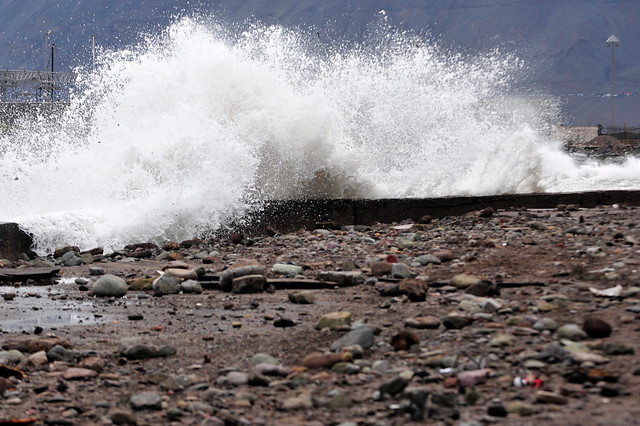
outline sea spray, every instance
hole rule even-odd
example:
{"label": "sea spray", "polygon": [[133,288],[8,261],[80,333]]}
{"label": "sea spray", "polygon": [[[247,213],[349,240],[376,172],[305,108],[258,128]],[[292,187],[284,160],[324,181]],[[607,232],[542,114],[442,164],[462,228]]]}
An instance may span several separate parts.
{"label": "sea spray", "polygon": [[384,26],[373,27],[370,38],[361,43],[322,43],[303,31],[250,23],[241,29],[183,19],[137,46],[102,53],[96,73],[82,74],[68,110],[58,119],[18,123],[0,137],[0,220],[16,221],[34,235],[35,250],[42,255],[66,244],[116,249],[130,242],[176,240],[202,235],[240,218],[245,210],[267,199],[359,197],[421,197],[618,188],[622,181],[629,188],[638,188],[640,179],[635,162],[618,166],[578,165],[560,151],[560,141],[552,137],[556,111],[550,98],[517,94],[518,80],[530,70],[516,56],[499,50],[471,56],[447,52],[428,40],[404,34]]}

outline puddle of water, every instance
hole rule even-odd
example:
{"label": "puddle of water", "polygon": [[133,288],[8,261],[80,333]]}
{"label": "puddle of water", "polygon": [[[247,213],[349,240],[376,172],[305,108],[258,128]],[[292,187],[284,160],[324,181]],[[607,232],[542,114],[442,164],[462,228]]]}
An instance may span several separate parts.
{"label": "puddle of water", "polygon": [[47,329],[70,325],[90,325],[109,321],[108,315],[95,316],[93,303],[88,301],[81,301],[66,299],[56,299],[56,297],[66,294],[63,287],[56,285],[55,287],[49,286],[23,286],[19,287],[5,286],[0,286],[0,294],[15,293],[13,300],[0,300],[2,307],[0,311],[0,331],[7,332],[31,331],[37,326]]}

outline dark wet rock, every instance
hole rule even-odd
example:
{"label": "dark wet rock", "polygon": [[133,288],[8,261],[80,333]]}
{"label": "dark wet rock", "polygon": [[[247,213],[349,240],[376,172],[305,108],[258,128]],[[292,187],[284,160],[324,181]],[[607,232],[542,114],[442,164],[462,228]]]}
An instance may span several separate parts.
{"label": "dark wet rock", "polygon": [[412,421],[421,422],[431,419],[447,421],[454,420],[459,418],[458,403],[458,394],[453,392],[441,393],[428,386],[421,386],[417,387],[409,387],[405,388],[403,395],[408,401],[405,411],[410,414]]}
{"label": "dark wet rock", "polygon": [[571,354],[564,348],[560,344],[552,343],[544,348],[540,353],[540,358],[548,362],[561,362],[567,359],[571,358]]}
{"label": "dark wet rock", "polygon": [[546,403],[559,405],[568,404],[568,399],[562,395],[558,393],[542,390],[538,390],[535,395],[535,402],[540,403]]}
{"label": "dark wet rock", "polygon": [[486,218],[492,217],[495,211],[494,210],[492,207],[487,207],[483,209],[477,214],[481,217]]}
{"label": "dark wet rock", "polygon": [[291,320],[293,319],[282,317],[280,317],[275,320],[274,319],[273,325],[276,327],[283,328],[292,327],[296,325],[295,321]]}
{"label": "dark wet rock", "polygon": [[160,395],[156,393],[150,392],[143,392],[134,395],[131,397],[129,403],[132,409],[137,411],[144,410],[162,410],[162,399]]}
{"label": "dark wet rock", "polygon": [[232,284],[231,291],[236,294],[259,293],[263,292],[265,288],[266,282],[265,276],[260,274],[254,275],[246,275],[232,279]]}
{"label": "dark wet rock", "polygon": [[379,386],[379,390],[380,394],[385,395],[395,395],[403,391],[407,386],[410,380],[400,374],[394,377],[385,381]]}
{"label": "dark wet rock", "polygon": [[473,318],[467,316],[452,314],[451,315],[447,315],[442,318],[442,324],[448,329],[461,329],[469,325],[473,322]]}
{"label": "dark wet rock", "polygon": [[605,321],[599,318],[595,317],[589,317],[584,320],[582,325],[582,329],[589,337],[594,338],[605,338],[611,336],[612,329],[610,325]]}
{"label": "dark wet rock", "polygon": [[393,297],[398,296],[402,294],[398,283],[379,282],[375,284],[375,288],[382,296],[389,297]]}
{"label": "dark wet rock", "polygon": [[222,272],[220,276],[220,288],[224,291],[230,292],[232,289],[233,280],[236,278],[249,275],[264,275],[264,267],[257,265],[248,265],[235,268],[230,268]]}
{"label": "dark wet rock", "polygon": [[118,410],[111,413],[109,419],[113,424],[118,425],[138,425],[138,420],[134,414],[129,412],[123,411]]}
{"label": "dark wet rock", "polygon": [[102,297],[123,297],[127,292],[128,286],[125,280],[114,275],[108,274],[100,277],[94,284],[92,288],[92,291],[95,296]]}
{"label": "dark wet rock", "polygon": [[482,280],[466,288],[465,293],[473,295],[479,297],[486,297],[499,296],[500,292],[497,284],[486,280]]}
{"label": "dark wet rock", "polygon": [[74,251],[67,251],[61,258],[61,263],[66,266],[78,266],[84,263],[83,262],[83,261],[79,254]]}
{"label": "dark wet rock", "polygon": [[47,357],[50,362],[59,361],[72,362],[76,358],[77,354],[74,350],[67,349],[60,345],[56,345],[50,349],[47,353]]}
{"label": "dark wet rock", "polygon": [[487,408],[487,413],[489,416],[498,417],[506,417],[508,416],[508,412],[506,408],[502,403],[498,402],[492,402]]}
{"label": "dark wet rock", "polygon": [[603,342],[593,347],[593,349],[597,350],[606,354],[607,355],[615,356],[622,355],[633,355],[635,352],[634,348],[623,344],[607,342]]}
{"label": "dark wet rock", "polygon": [[367,349],[372,347],[374,343],[374,330],[368,327],[361,327],[350,331],[332,344],[330,348],[334,352],[343,350],[345,348],[356,345],[360,346],[363,349]]}
{"label": "dark wet rock", "polygon": [[80,253],[80,251],[79,247],[75,246],[64,246],[66,247],[62,247],[55,250],[53,256],[56,258],[60,258],[66,254],[66,253],[71,252]]}

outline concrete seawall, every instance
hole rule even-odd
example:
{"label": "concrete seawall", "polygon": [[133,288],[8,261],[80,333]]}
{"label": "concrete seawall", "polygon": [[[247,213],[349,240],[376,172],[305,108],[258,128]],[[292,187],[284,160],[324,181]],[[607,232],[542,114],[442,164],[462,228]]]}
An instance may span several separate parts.
{"label": "concrete seawall", "polygon": [[[320,227],[329,228],[345,225],[369,225],[375,222],[390,223],[410,219],[417,221],[426,215],[436,218],[458,215],[491,207],[495,209],[514,208],[554,208],[561,204],[572,204],[584,208],[617,204],[629,206],[640,206],[640,191],[595,191],[578,193],[517,194],[468,197],[456,197],[421,199],[403,199],[345,200],[341,199],[272,201],[265,204],[263,208],[253,213],[241,231],[262,235],[269,227],[281,232],[290,232],[302,228],[309,230]],[[15,223],[0,223],[0,258],[15,260],[23,253],[30,257],[35,256],[31,251],[33,239]]]}
{"label": "concrete seawall", "polygon": [[458,215],[491,207],[495,209],[506,208],[554,208],[560,204],[573,204],[585,208],[616,204],[635,206],[640,206],[640,191],[596,191],[577,193],[515,194],[468,197],[455,197],[420,199],[410,199],[308,200],[275,201],[267,203],[262,210],[254,214],[250,223],[250,231],[261,232],[270,227],[283,232],[292,231],[302,228],[327,227],[345,225],[368,225],[374,222],[390,223],[410,219],[417,221],[426,215],[436,218]]}

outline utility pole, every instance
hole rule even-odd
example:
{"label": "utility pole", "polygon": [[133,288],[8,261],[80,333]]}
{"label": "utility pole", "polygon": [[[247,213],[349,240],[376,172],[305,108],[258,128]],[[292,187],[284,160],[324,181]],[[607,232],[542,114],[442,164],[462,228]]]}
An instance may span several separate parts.
{"label": "utility pole", "polygon": [[44,49],[45,59],[43,71],[44,70],[46,71],[48,64],[48,37],[52,30],[46,30],[45,32]]}
{"label": "utility pole", "polygon": [[96,72],[95,71],[95,35],[92,35],[92,73]]}
{"label": "utility pole", "polygon": [[52,42],[51,47],[51,76],[50,97],[50,101],[54,103],[54,82],[53,84],[54,76],[54,54],[55,46]]}
{"label": "utility pole", "polygon": [[606,47],[612,47],[612,57],[611,80],[612,84],[611,95],[611,99],[612,103],[611,110],[611,126],[614,127],[614,120],[615,108],[614,104],[615,92],[615,87],[614,83],[615,77],[615,58],[614,60],[615,47],[620,47],[620,41],[615,35],[611,35],[606,41]]}

